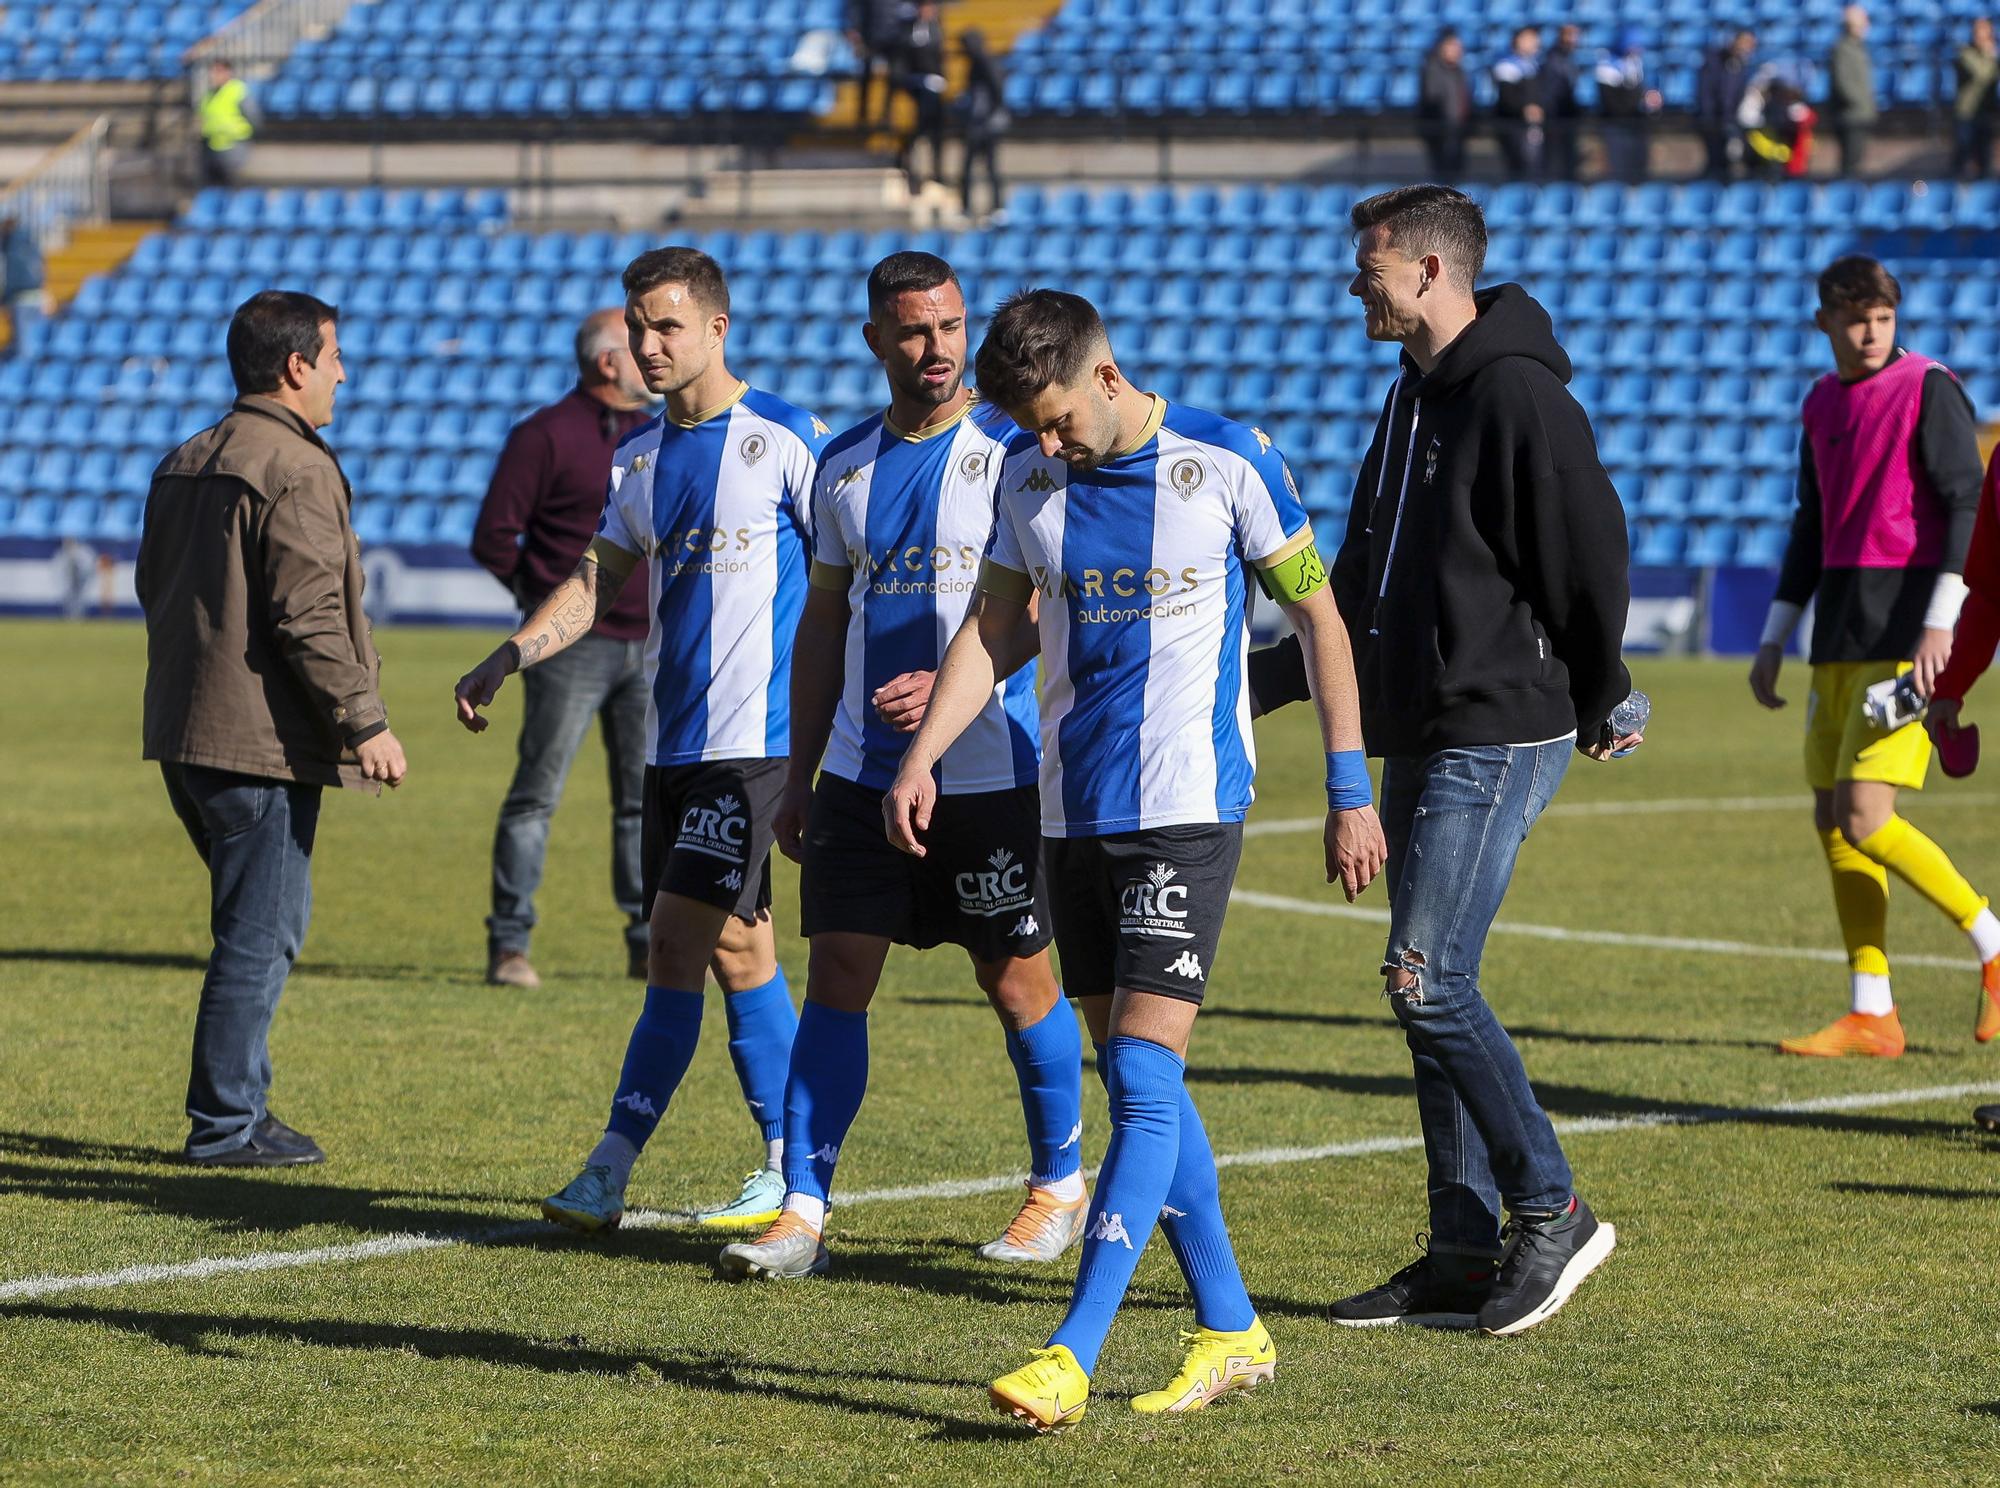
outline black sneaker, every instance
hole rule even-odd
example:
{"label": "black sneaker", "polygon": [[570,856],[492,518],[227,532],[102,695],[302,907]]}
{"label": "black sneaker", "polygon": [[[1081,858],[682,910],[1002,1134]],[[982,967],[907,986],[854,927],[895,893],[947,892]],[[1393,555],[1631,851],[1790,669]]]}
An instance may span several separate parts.
{"label": "black sneaker", "polygon": [[[1472,1329],[1491,1291],[1495,1263],[1488,1258],[1467,1255],[1426,1253],[1378,1286],[1333,1303],[1327,1314],[1337,1324],[1356,1328],[1411,1325],[1445,1329]],[[1428,1252],[1427,1240],[1420,1233],[1417,1243]]]}
{"label": "black sneaker", "polygon": [[1570,1208],[1560,1215],[1511,1218],[1503,1231],[1505,1247],[1489,1301],[1479,1311],[1477,1326],[1488,1335],[1513,1335],[1533,1327],[1559,1311],[1582,1281],[1606,1259],[1615,1245],[1615,1227],[1599,1223],[1581,1198],[1573,1198]]}
{"label": "black sneaker", "polygon": [[267,1113],[251,1130],[250,1140],[243,1145],[213,1156],[189,1158],[198,1165],[212,1167],[272,1167],[319,1164],[326,1160],[326,1155],[314,1140]]}
{"label": "black sneaker", "polygon": [[1989,1132],[2000,1133],[2000,1104],[1989,1104],[1974,1109],[1973,1116],[1974,1123]]}

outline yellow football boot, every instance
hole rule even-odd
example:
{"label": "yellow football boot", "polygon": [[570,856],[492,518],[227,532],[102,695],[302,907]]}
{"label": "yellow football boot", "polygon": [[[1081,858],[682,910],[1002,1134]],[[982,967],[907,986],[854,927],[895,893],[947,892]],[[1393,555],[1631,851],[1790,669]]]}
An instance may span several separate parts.
{"label": "yellow football boot", "polygon": [[1055,1345],[1036,1350],[1029,1363],[993,1381],[988,1396],[995,1409],[1030,1422],[1038,1431],[1050,1432],[1073,1424],[1085,1415],[1089,1391],[1089,1378],[1067,1346]]}
{"label": "yellow football boot", "polygon": [[1276,1355],[1272,1340],[1261,1322],[1254,1320],[1248,1329],[1230,1332],[1206,1329],[1180,1333],[1186,1352],[1181,1369],[1165,1388],[1140,1394],[1131,1400],[1133,1410],[1143,1413],[1181,1413],[1199,1410],[1227,1393],[1249,1390],[1274,1378]]}

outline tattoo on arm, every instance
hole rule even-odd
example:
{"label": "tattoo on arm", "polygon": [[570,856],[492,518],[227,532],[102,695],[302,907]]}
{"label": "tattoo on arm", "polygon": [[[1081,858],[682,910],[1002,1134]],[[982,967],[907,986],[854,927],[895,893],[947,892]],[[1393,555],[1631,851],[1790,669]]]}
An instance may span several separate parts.
{"label": "tattoo on arm", "polygon": [[546,635],[535,635],[519,643],[520,665],[524,669],[537,661],[548,648],[549,640]]}
{"label": "tattoo on arm", "polygon": [[577,591],[562,597],[549,617],[549,623],[559,637],[566,642],[572,640],[590,628],[595,621],[593,596],[582,592],[580,585]]}

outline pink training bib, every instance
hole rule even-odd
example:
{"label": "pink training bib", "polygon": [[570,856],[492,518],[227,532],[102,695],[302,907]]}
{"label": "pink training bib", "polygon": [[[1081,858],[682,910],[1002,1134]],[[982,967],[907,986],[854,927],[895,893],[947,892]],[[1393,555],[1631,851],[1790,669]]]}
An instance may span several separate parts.
{"label": "pink training bib", "polygon": [[1914,442],[1927,370],[1942,364],[1906,351],[1877,373],[1854,383],[1842,383],[1834,373],[1823,376],[1808,393],[1802,414],[1822,503],[1822,565],[1831,568],[1892,568],[1934,565],[1940,561],[1948,517],[1920,466]]}

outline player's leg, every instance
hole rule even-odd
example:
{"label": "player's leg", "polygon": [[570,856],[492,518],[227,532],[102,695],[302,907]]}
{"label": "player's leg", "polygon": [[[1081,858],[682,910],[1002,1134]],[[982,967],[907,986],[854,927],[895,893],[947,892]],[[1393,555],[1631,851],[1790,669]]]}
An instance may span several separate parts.
{"label": "player's leg", "polygon": [[[1610,1252],[1616,1237],[1573,1192],[1571,1171],[1551,1123],[1535,1096],[1518,1051],[1479,987],[1485,938],[1509,885],[1519,848],[1566,772],[1573,744],[1565,740],[1537,746],[1492,746],[1447,750],[1401,766],[1422,772],[1404,858],[1396,868],[1398,891],[1387,960],[1389,1002],[1419,1058],[1419,1078],[1434,1066],[1458,1099],[1451,1104],[1433,1087],[1420,1102],[1437,1204],[1432,1211],[1433,1235],[1464,1251],[1487,1241],[1490,1216],[1466,1197],[1497,1190],[1510,1215],[1499,1266],[1477,1321],[1487,1333],[1517,1333],[1551,1316]],[[1477,1150],[1463,1139],[1466,1127],[1476,1132],[1489,1174],[1482,1182],[1466,1169]],[[1452,1131],[1429,1131],[1433,1121],[1463,1122]]]}
{"label": "player's leg", "polygon": [[620,669],[613,677],[598,716],[606,748],[612,808],[612,883],[615,903],[626,919],[625,934],[628,976],[636,980],[647,976],[648,916],[644,893],[643,857],[644,781],[647,746],[645,729],[648,701],[642,642],[620,642]]}
{"label": "player's leg", "polygon": [[491,911],[488,921],[488,982],[534,988],[540,982],[526,958],[535,919],[533,899],[542,877],[551,818],[560,800],[568,772],[597,707],[601,688],[592,666],[601,638],[589,637],[522,674],[523,710],[515,773],[499,812],[492,854]]}
{"label": "player's leg", "polygon": [[729,1032],[729,1053],[750,1115],[764,1143],[764,1164],[746,1176],[740,1191],[730,1202],[696,1213],[696,1223],[717,1228],[760,1228],[776,1219],[784,1194],[783,1159],[784,1096],[797,1020],[783,968],[777,961],[773,926],[768,909],[750,921],[733,915],[725,926],[710,968],[723,994]]}

